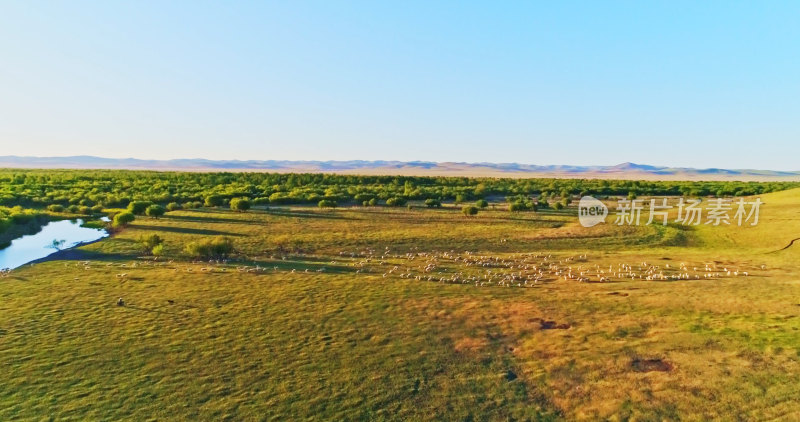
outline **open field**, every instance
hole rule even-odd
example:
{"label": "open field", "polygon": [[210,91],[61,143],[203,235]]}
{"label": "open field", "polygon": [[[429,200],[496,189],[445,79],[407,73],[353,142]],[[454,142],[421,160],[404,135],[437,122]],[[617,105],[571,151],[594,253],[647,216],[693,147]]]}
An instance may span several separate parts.
{"label": "open field", "polygon": [[[0,280],[0,419],[128,419],[277,420],[322,418],[340,420],[519,420],[610,419],[615,420],[800,419],[800,299],[800,245],[780,250],[800,234],[800,189],[765,194],[760,224],[752,227],[613,226],[579,227],[574,208],[520,214],[488,209],[468,218],[457,209],[263,207],[243,213],[214,208],[174,211],[159,219],[141,217],[112,237],[61,256],[65,258],[23,267]],[[182,256],[186,243],[218,234],[232,238],[239,255],[229,262],[197,262]],[[166,239],[163,258],[143,257],[137,238],[154,233]]]}

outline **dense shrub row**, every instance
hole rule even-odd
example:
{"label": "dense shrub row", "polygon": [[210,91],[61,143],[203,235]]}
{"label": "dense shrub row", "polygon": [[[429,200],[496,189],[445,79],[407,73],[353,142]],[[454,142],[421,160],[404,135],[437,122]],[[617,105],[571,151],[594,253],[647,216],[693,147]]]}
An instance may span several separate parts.
{"label": "dense shrub row", "polygon": [[33,233],[39,230],[40,226],[47,222],[47,215],[43,213],[28,209],[24,209],[18,205],[12,208],[0,207],[0,249],[7,247],[11,239],[21,235]]}
{"label": "dense shrub row", "polygon": [[618,196],[654,195],[719,196],[734,196],[760,194],[800,186],[797,182],[748,182],[714,181],[702,182],[557,179],[515,179],[448,177],[367,176],[320,174],[222,173],[161,172],[102,170],[91,171],[63,170],[7,170],[0,170],[0,205],[42,208],[52,206],[54,212],[91,213],[103,208],[126,208],[135,215],[146,214],[149,207],[156,204],[171,210],[203,206],[230,206],[241,211],[251,205],[276,204],[336,204],[353,203],[363,205],[385,204],[392,206],[402,206],[409,200],[453,200],[459,203],[471,202],[484,198],[509,197],[537,197],[562,198],[573,195]]}

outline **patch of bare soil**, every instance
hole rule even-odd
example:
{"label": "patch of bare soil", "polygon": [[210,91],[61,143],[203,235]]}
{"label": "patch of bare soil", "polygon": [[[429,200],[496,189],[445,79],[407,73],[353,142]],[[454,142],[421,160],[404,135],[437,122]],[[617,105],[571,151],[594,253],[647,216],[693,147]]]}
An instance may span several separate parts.
{"label": "patch of bare soil", "polygon": [[554,321],[550,320],[539,319],[540,328],[543,330],[558,329],[567,329],[571,328],[571,325],[567,323],[558,323]]}
{"label": "patch of bare soil", "polygon": [[669,372],[675,367],[670,363],[661,359],[648,359],[634,358],[631,362],[631,367],[634,371],[639,372],[651,372],[655,371],[660,372]]}

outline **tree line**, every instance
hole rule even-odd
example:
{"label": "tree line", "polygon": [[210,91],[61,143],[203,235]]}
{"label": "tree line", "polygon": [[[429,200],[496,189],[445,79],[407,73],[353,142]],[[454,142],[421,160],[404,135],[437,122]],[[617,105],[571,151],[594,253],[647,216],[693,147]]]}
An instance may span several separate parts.
{"label": "tree line", "polygon": [[[277,204],[321,204],[325,206],[348,203],[362,205],[385,204],[399,206],[410,200],[422,200],[463,202],[502,197],[520,207],[533,206],[532,197],[562,198],[581,195],[612,196],[682,195],[687,196],[737,196],[756,195],[800,186],[799,182],[677,181],[654,181],[544,178],[526,179],[413,176],[368,176],[325,174],[230,173],[226,172],[211,173],[99,170],[16,170],[0,169],[0,206],[35,208],[52,207],[51,211],[89,214],[98,212],[102,208],[125,208],[136,202],[147,203],[147,207],[155,205],[166,210],[204,206],[228,206],[234,199],[234,206],[248,207],[252,205]],[[134,213],[147,213],[145,208]]]}

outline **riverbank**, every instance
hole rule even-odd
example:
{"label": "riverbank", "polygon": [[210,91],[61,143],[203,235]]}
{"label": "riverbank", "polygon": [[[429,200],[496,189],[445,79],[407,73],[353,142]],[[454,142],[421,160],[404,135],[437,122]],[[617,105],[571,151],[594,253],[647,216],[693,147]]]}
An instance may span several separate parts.
{"label": "riverbank", "polygon": [[81,247],[96,243],[109,238],[111,236],[110,232],[107,236],[91,241],[81,242],[69,248],[59,250],[47,256],[26,263],[25,265],[36,264],[52,261],[61,260],[65,260],[79,261],[92,259],[96,258],[95,253],[80,249]]}
{"label": "riverbank", "polygon": [[22,224],[10,223],[0,235],[0,251],[10,246],[12,241],[23,236],[35,234],[41,231],[42,228],[51,221],[49,217],[45,215],[35,215],[28,221]]}
{"label": "riverbank", "polygon": [[81,255],[75,252],[67,252],[105,238],[109,236],[108,230],[100,229],[83,226],[83,220],[72,220],[52,221],[40,228],[35,234],[24,236],[14,239],[10,246],[0,251],[0,268],[7,268],[14,269],[42,259],[78,259]]}

